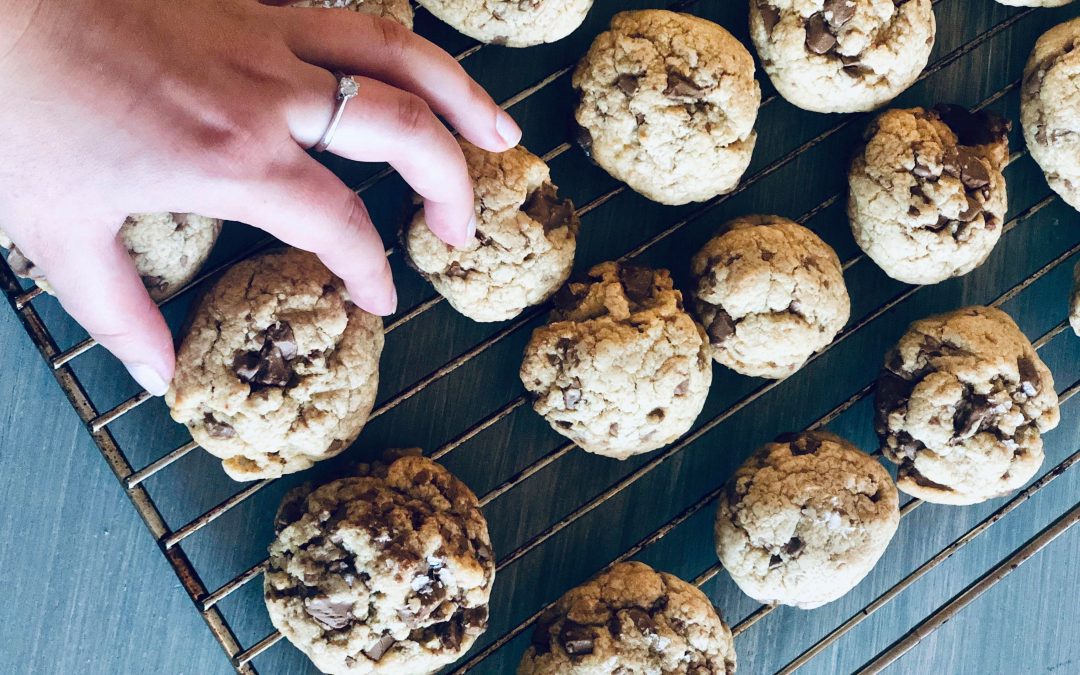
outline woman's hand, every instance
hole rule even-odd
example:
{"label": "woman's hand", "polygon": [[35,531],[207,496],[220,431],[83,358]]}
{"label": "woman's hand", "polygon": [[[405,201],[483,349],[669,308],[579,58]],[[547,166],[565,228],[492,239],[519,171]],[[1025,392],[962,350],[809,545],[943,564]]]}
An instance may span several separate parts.
{"label": "woman's hand", "polygon": [[336,70],[356,76],[360,94],[350,101],[328,151],[353,160],[389,162],[423,198],[431,230],[452,246],[466,243],[474,232],[472,187],[458,143],[435,116],[440,114],[475,145],[498,152],[517,144],[521,130],[448,54],[393,22],[353,12],[266,6],[253,0],[15,0],[0,23],[0,226],[46,276],[66,310],[119,359],[151,394],[163,394],[173,373],[173,339],[116,235],[128,213],[164,211],[187,212],[250,223],[292,245],[315,253],[345,282],[354,301],[368,311],[386,315],[395,309],[396,295],[381,241],[359,197],[304,151],[321,138],[335,109]]}

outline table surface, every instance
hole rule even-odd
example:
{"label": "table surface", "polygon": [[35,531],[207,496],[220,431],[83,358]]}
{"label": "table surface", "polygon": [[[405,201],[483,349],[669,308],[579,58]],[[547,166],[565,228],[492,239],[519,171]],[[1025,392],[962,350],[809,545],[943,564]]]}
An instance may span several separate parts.
{"label": "table surface", "polygon": [[[0,460],[0,577],[8,595],[0,607],[0,673],[226,673],[232,670],[12,311],[0,310]],[[1031,158],[1022,153],[1007,170],[1012,227],[987,263],[966,277],[911,293],[862,259],[847,270],[855,325],[887,302],[890,308],[775,390],[764,395],[499,574],[492,603],[492,624],[482,643],[495,639],[712,490],[759,444],[783,430],[803,427],[871,382],[884,352],[912,319],[964,305],[990,302],[1043,268],[1047,272],[1002,305],[1033,340],[1063,320],[1070,273],[1080,245],[1079,216],[1051,194]],[[584,218],[578,268],[621,254],[684,218],[688,224],[641,255],[645,263],[670,267],[684,288],[687,257],[727,219],[744,213],[773,212],[797,218],[843,190],[846,158],[866,121],[863,116],[827,135],[845,117],[812,115],[775,99],[763,108],[749,187],[700,214],[699,207],[662,208],[628,192],[615,195]],[[1080,673],[1080,528],[1072,528],[896,662],[895,673]],[[951,101],[971,106],[990,98],[990,107],[1017,120],[1016,82],[1037,35],[1079,12],[1076,7],[1025,12],[986,0],[938,0],[939,34],[931,73],[898,100],[898,106]],[[805,668],[806,673],[855,671],[1078,502],[1080,471],[1067,472],[864,621]],[[774,672],[1006,502],[1002,499],[966,508],[925,505],[909,515],[876,570],[848,596],[817,611],[780,608],[738,638],[740,673]],[[516,363],[534,320],[371,423],[342,461],[355,461],[388,446],[440,447],[520,394]],[[498,556],[507,554],[654,458],[655,454],[618,463],[574,450],[485,507]],[[504,328],[471,323],[442,304],[394,332],[384,352],[380,404]],[[211,590],[260,560],[270,537],[270,514],[283,491],[302,477],[273,483],[182,545]],[[562,444],[526,406],[446,456],[443,462],[482,495]],[[465,66],[501,101],[573,62],[618,7],[639,8],[650,3],[600,0],[582,29],[560,44],[519,51],[487,47],[465,59]],[[146,482],[168,525],[176,529],[238,490],[200,450]],[[168,419],[162,401],[152,399],[109,426],[137,469],[190,438]],[[709,505],[637,557],[689,580],[713,565]],[[573,100],[565,73],[513,109],[531,150],[544,154],[564,141]],[[99,412],[137,392],[110,356],[95,348],[72,363]],[[581,206],[619,186],[572,147],[550,162],[555,182]],[[222,602],[221,609],[246,648],[270,631],[256,581]],[[1061,392],[1080,378],[1080,340],[1065,330],[1041,349]],[[1080,396],[1063,404],[1061,427],[1046,435],[1046,471],[1080,448]],[[719,415],[763,384],[716,367],[712,392],[699,424]],[[843,215],[843,199],[834,199],[807,221],[847,261],[858,255]],[[730,624],[736,624],[757,608],[722,572],[702,586]],[[868,399],[862,399],[827,426],[869,451],[875,449]],[[406,189],[394,176],[366,195],[377,222],[388,235]],[[719,22],[746,43],[745,2],[698,1],[688,10]],[[253,662],[263,674],[316,672],[296,650],[281,642]],[[63,349],[85,335],[45,296],[33,303]],[[394,259],[404,309],[431,298],[431,289]],[[417,29],[455,54],[473,44],[420,13]],[[485,673],[511,673],[524,644],[518,638],[476,670]],[[214,255],[220,261],[252,241],[249,229],[230,223]],[[355,186],[379,168],[332,161],[331,166]],[[171,325],[179,326],[189,301],[183,298],[165,308]],[[327,477],[344,466],[335,460],[302,476]],[[1014,129],[1013,151],[1022,150],[1022,136]],[[774,91],[760,75],[766,100]]]}

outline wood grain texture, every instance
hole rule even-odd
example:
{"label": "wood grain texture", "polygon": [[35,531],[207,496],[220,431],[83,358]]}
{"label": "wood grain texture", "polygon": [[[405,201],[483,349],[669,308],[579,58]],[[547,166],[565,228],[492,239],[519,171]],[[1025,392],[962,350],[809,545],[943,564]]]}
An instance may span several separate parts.
{"label": "wood grain texture", "polygon": [[[1080,216],[1051,195],[1034,161],[1022,153],[1006,172],[1013,225],[987,263],[966,277],[912,292],[862,258],[846,274],[853,301],[851,326],[890,306],[792,378],[730,414],[726,412],[764,384],[719,368],[698,427],[723,414],[723,421],[578,518],[576,511],[664,453],[615,462],[572,449],[484,507],[498,557],[527,546],[529,550],[497,576],[490,628],[476,648],[480,650],[721,484],[754,448],[780,431],[804,427],[871,382],[885,351],[913,319],[967,304],[988,303],[1056,260],[1047,272],[1002,306],[1034,340],[1064,319],[1070,268],[1080,257]],[[0,480],[0,576],[12,590],[0,613],[0,672],[213,673],[231,670],[11,313],[2,311],[0,338],[6,365],[0,372],[0,446],[5,470]],[[573,146],[550,161],[554,182],[580,206],[611,195],[583,218],[577,268],[622,255],[683,220],[684,224],[639,256],[647,264],[669,267],[684,288],[689,257],[728,218],[757,211],[801,217],[849,262],[859,256],[844,217],[845,166],[867,116],[815,116],[777,99],[762,108],[757,127],[760,137],[744,190],[706,206],[662,207],[624,190]],[[348,454],[305,473],[271,484],[180,544],[210,590],[262,560],[271,535],[270,518],[283,491],[303,480],[327,478],[388,446],[442,447],[522,394],[516,374],[522,348],[538,316],[370,423]],[[1080,672],[1080,610],[1076,607],[1080,534],[1071,530],[895,663],[895,673]],[[1027,12],[984,0],[940,0],[935,7],[940,31],[928,75],[898,99],[897,105],[981,102],[1014,120],[1013,151],[1022,150],[1015,83],[1038,34],[1079,12],[1077,7]],[[854,672],[1075,504],[1080,493],[1080,469],[1071,469],[824,650],[800,672]],[[892,545],[869,577],[845,598],[812,612],[778,608],[737,639],[741,673],[771,673],[781,668],[1008,501],[1001,499],[965,509],[923,505],[905,518]],[[475,324],[440,302],[391,333],[384,355],[379,405],[513,324]],[[446,454],[442,461],[482,496],[561,446],[564,441],[525,405]],[[484,47],[463,60],[465,67],[501,101],[572,65],[617,9],[661,6],[656,2],[599,0],[582,29],[560,43],[523,50]],[[148,491],[174,532],[240,490],[203,451],[193,451],[146,481]],[[541,155],[565,142],[573,104],[568,75],[562,75],[513,107],[528,148]],[[141,468],[190,439],[153,399],[108,425],[135,468]],[[690,580],[714,564],[710,503],[637,557]],[[71,362],[100,412],[137,393],[110,356],[93,348]],[[270,632],[257,577],[219,605],[246,648]],[[1064,331],[1041,349],[1061,391],[1080,379],[1080,339]],[[1080,448],[1079,395],[1063,405],[1061,426],[1046,436],[1046,471]],[[388,243],[406,187],[393,175],[376,182],[363,194]],[[702,586],[730,624],[736,624],[759,608],[721,572]],[[875,448],[869,400],[864,398],[827,425],[868,451]],[[746,2],[699,0],[687,10],[720,23],[746,43]],[[281,642],[253,661],[261,673],[314,673],[300,652]],[[85,336],[48,297],[33,301],[63,349]],[[431,289],[394,256],[402,313],[433,297]],[[455,54],[473,44],[420,11],[416,29]],[[518,637],[479,665],[477,673],[512,673],[526,641]],[[222,262],[257,238],[249,228],[230,223],[213,257]],[[353,186],[362,184],[382,168],[330,159],[327,163]],[[186,296],[165,308],[171,325],[178,327],[191,301]],[[766,100],[774,90],[759,72]],[[553,523],[568,522],[548,538]]]}

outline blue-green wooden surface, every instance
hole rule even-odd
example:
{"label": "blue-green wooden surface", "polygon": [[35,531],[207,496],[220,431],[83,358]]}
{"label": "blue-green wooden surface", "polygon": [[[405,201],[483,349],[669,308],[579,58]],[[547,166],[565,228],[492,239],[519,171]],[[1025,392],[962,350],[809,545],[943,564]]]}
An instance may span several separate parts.
{"label": "blue-green wooden surface", "polygon": [[[0,673],[224,673],[232,670],[14,316],[0,310],[0,584]],[[1064,319],[1070,271],[1080,255],[1063,255],[1080,245],[1080,215],[1055,199],[1015,223],[986,264],[964,278],[916,291],[784,382],[499,573],[493,594],[491,626],[477,646],[484,647],[719,485],[756,446],[781,431],[806,426],[872,381],[884,352],[914,318],[968,304],[989,302],[1059,257],[1065,258],[1003,307],[1034,340]],[[751,186],[700,214],[701,206],[663,207],[624,191],[584,217],[577,262],[579,269],[624,253],[676,222],[690,221],[641,256],[647,264],[669,267],[683,283],[689,256],[728,218],[759,211],[799,217],[844,189],[847,157],[867,118],[811,115],[777,98],[761,109]],[[522,348],[536,319],[376,420],[342,459],[271,485],[181,544],[211,590],[262,559],[271,534],[271,515],[282,492],[299,480],[330,476],[342,466],[389,446],[440,447],[521,394],[516,372]],[[1080,535],[1075,527],[903,657],[893,668],[904,673],[1080,673]],[[899,106],[951,101],[973,106],[1005,90],[989,107],[1018,120],[1017,80],[1037,35],[1080,9],[1024,11],[985,0],[938,0],[938,35],[929,75],[897,100]],[[858,668],[1080,500],[1080,469],[1073,468],[839,640],[803,670],[815,673],[849,672]],[[873,573],[847,597],[812,612],[780,608],[738,637],[740,673],[773,673],[1007,501],[1000,499],[970,508],[924,505],[903,520],[896,538]],[[497,555],[505,556],[657,455],[615,462],[574,450],[485,507]],[[382,403],[501,330],[503,325],[473,324],[442,303],[390,334],[384,354],[379,399]],[[563,443],[526,405],[447,455],[443,462],[482,495]],[[661,3],[599,1],[581,30],[560,43],[523,50],[485,47],[463,61],[467,69],[501,101],[576,61],[618,8],[662,7]],[[171,528],[176,529],[238,491],[212,458],[197,450],[147,481],[146,487]],[[109,426],[134,467],[138,469],[190,439],[185,430],[169,421],[163,403],[153,399]],[[540,155],[564,143],[574,100],[566,74],[511,109],[525,131],[524,144]],[[713,564],[710,504],[639,556],[640,560],[691,579]],[[107,410],[137,391],[112,358],[95,348],[72,363],[98,411]],[[555,182],[580,206],[619,186],[573,147],[550,162]],[[863,259],[847,270],[854,325],[907,290]],[[270,632],[256,579],[219,605],[245,648]],[[1052,195],[1031,159],[1024,153],[1007,170],[1011,219]],[[1062,391],[1080,378],[1080,340],[1067,331],[1053,338],[1041,351]],[[720,414],[764,383],[719,368],[699,425]],[[1080,395],[1063,405],[1061,426],[1046,436],[1046,471],[1080,447]],[[847,261],[858,255],[839,199],[807,221]],[[364,194],[390,243],[405,187],[394,175]],[[731,625],[757,609],[722,572],[703,587]],[[869,400],[860,401],[828,426],[869,451],[875,448]],[[698,0],[687,11],[718,21],[746,43],[745,1]],[[298,651],[281,642],[253,661],[261,673],[315,673]],[[62,349],[85,337],[49,297],[33,301]],[[431,297],[432,290],[393,256],[403,311]],[[416,29],[456,54],[473,44],[420,11]],[[524,646],[519,637],[482,664],[477,673],[511,673]],[[251,229],[230,223],[214,257],[224,261],[254,240]],[[354,186],[382,168],[331,160],[329,164]],[[171,325],[178,326],[188,307],[183,297],[165,308]],[[1011,137],[1014,151],[1023,149],[1018,123]],[[774,90],[759,71],[766,100]]]}

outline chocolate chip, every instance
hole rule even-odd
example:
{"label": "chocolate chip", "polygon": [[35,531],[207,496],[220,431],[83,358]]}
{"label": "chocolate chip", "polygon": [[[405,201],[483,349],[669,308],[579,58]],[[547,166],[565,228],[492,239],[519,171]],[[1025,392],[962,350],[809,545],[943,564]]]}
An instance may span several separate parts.
{"label": "chocolate chip", "polygon": [[811,16],[806,23],[806,38],[805,43],[808,50],[813,53],[821,55],[830,51],[837,43],[836,37],[829,29],[823,14],[819,12]]}
{"label": "chocolate chip", "polygon": [[446,649],[455,651],[460,647],[464,632],[459,616],[456,616],[448,621],[438,625],[437,632],[441,645]]}
{"label": "chocolate chip", "polygon": [[1011,128],[1011,122],[989,111],[982,111],[972,112],[963,106],[944,104],[933,106],[932,111],[955,133],[961,145],[972,146],[985,145],[1003,142],[1006,138]]}
{"label": "chocolate chip", "polygon": [[612,423],[609,427],[608,432],[609,436],[614,437],[618,437],[619,433],[619,425],[616,423]]}
{"label": "chocolate chip", "polygon": [[335,630],[343,628],[352,623],[352,615],[353,603],[349,602],[335,601],[325,595],[321,595],[305,599],[303,605],[306,613],[327,630]]}
{"label": "chocolate chip", "polygon": [[156,275],[142,275],[141,278],[144,286],[150,290],[160,291],[166,289],[169,285],[163,277]]}
{"label": "chocolate chip", "polygon": [[676,71],[668,71],[667,78],[667,85],[664,91],[665,96],[679,98],[700,98],[704,91],[689,78]]}
{"label": "chocolate chip", "polygon": [[297,355],[297,347],[291,327],[284,322],[271,325],[264,331],[262,348],[257,352],[238,353],[234,358],[232,366],[234,372],[241,381],[254,385],[283,387],[289,384],[294,374],[287,362]]}
{"label": "chocolate chip", "polygon": [[595,638],[592,630],[588,627],[567,621],[560,632],[558,641],[569,656],[581,656],[594,653]]}
{"label": "chocolate chip", "polygon": [[[915,165],[912,171],[913,174],[919,177],[926,178],[932,177],[934,174],[932,169],[928,166],[921,163],[916,156]],[[922,192],[920,187],[920,193]]]}
{"label": "chocolate chip", "polygon": [[766,1],[758,0],[757,4],[766,32],[771,36],[773,30],[779,21],[780,17],[780,13],[778,8]]}
{"label": "chocolate chip", "polygon": [[783,548],[784,552],[790,556],[795,556],[804,549],[804,542],[797,536],[793,536]]}
{"label": "chocolate chip", "polygon": [[730,337],[735,334],[735,323],[729,313],[721,307],[717,306],[715,315],[713,319],[707,327],[707,333],[710,338],[710,343],[715,346],[721,345]]}
{"label": "chocolate chip", "polygon": [[573,225],[576,220],[576,216],[573,204],[570,200],[560,200],[557,195],[556,189],[551,183],[545,182],[540,187],[529,194],[522,207],[522,211],[526,213],[531,219],[541,224],[546,232],[569,225]]}
{"label": "chocolate chip", "polygon": [[620,265],[618,271],[619,279],[629,300],[636,303],[643,303],[652,297],[653,277],[653,272],[647,268],[633,265]]}
{"label": "chocolate chip", "polygon": [[967,207],[957,215],[958,220],[964,223],[968,223],[974,221],[982,211],[981,204],[975,199],[969,195],[967,195]]}
{"label": "chocolate chip", "polygon": [[656,624],[649,614],[639,608],[634,607],[625,610],[625,614],[633,623],[638,630],[643,635],[648,635],[655,634],[656,630]]}
{"label": "chocolate chip", "polygon": [[838,29],[849,22],[854,17],[855,11],[855,4],[853,0],[825,0],[823,7],[824,14],[830,26],[834,29]]}
{"label": "chocolate chip", "polygon": [[636,76],[628,74],[620,74],[616,82],[617,87],[625,94],[629,96],[635,93],[639,86],[639,82]]}
{"label": "chocolate chip", "polygon": [[644,114],[638,112],[635,116],[636,125],[640,126],[645,123],[646,118]]}
{"label": "chocolate chip", "polygon": [[961,402],[954,415],[953,421],[955,438],[959,440],[969,438],[979,431],[980,427],[993,415],[993,408],[985,396],[974,395]]}
{"label": "chocolate chip", "polygon": [[791,454],[797,456],[811,454],[815,453],[821,446],[821,440],[815,435],[811,433],[799,435],[797,442],[791,445]]}
{"label": "chocolate chip", "polygon": [[446,270],[445,275],[454,278],[464,278],[469,274],[457,261],[453,261]]}
{"label": "chocolate chip", "polygon": [[1020,383],[1021,389],[1028,397],[1032,397],[1038,394],[1040,387],[1040,380],[1036,369],[1034,363],[1030,358],[1024,356],[1019,358],[1017,362],[1020,379]]}
{"label": "chocolate chip", "polygon": [[266,336],[266,340],[278,348],[281,352],[284,359],[290,360],[296,357],[297,353],[297,345],[291,325],[286,322],[278,322],[267,328],[265,332]]}
{"label": "chocolate chip", "polygon": [[665,416],[665,412],[663,408],[655,408],[647,414],[647,421],[653,424],[658,424],[663,421]]}
{"label": "chocolate chip", "polygon": [[232,426],[215,418],[211,413],[204,414],[203,423],[206,428],[209,435],[213,438],[222,440],[232,438],[236,436],[236,431]]}
{"label": "chocolate chip", "polygon": [[688,392],[690,384],[690,379],[685,379],[677,385],[674,391],[674,396],[684,396]]}
{"label": "chocolate chip", "polygon": [[964,147],[960,147],[957,152],[960,172],[960,178],[965,187],[969,189],[974,190],[987,186],[990,182],[990,175],[983,161],[973,152]]}
{"label": "chocolate chip", "polygon": [[386,635],[382,635],[376,643],[367,649],[363,650],[364,655],[374,661],[378,662],[385,654],[396,642],[393,637]]}
{"label": "chocolate chip", "polygon": [[573,388],[563,391],[564,405],[567,410],[575,410],[581,399],[581,393],[580,389]]}
{"label": "chocolate chip", "polygon": [[783,560],[781,556],[775,554],[770,557],[769,565],[769,569],[773,569],[782,565],[783,564]]}
{"label": "chocolate chip", "polygon": [[273,345],[268,349],[264,348],[264,352],[261,356],[262,360],[255,378],[258,383],[270,386],[284,387],[288,384],[293,374],[291,369],[287,365],[283,353],[279,347]]}
{"label": "chocolate chip", "polygon": [[593,138],[589,130],[577,124],[574,134],[575,140],[586,156],[590,158],[592,157]]}

